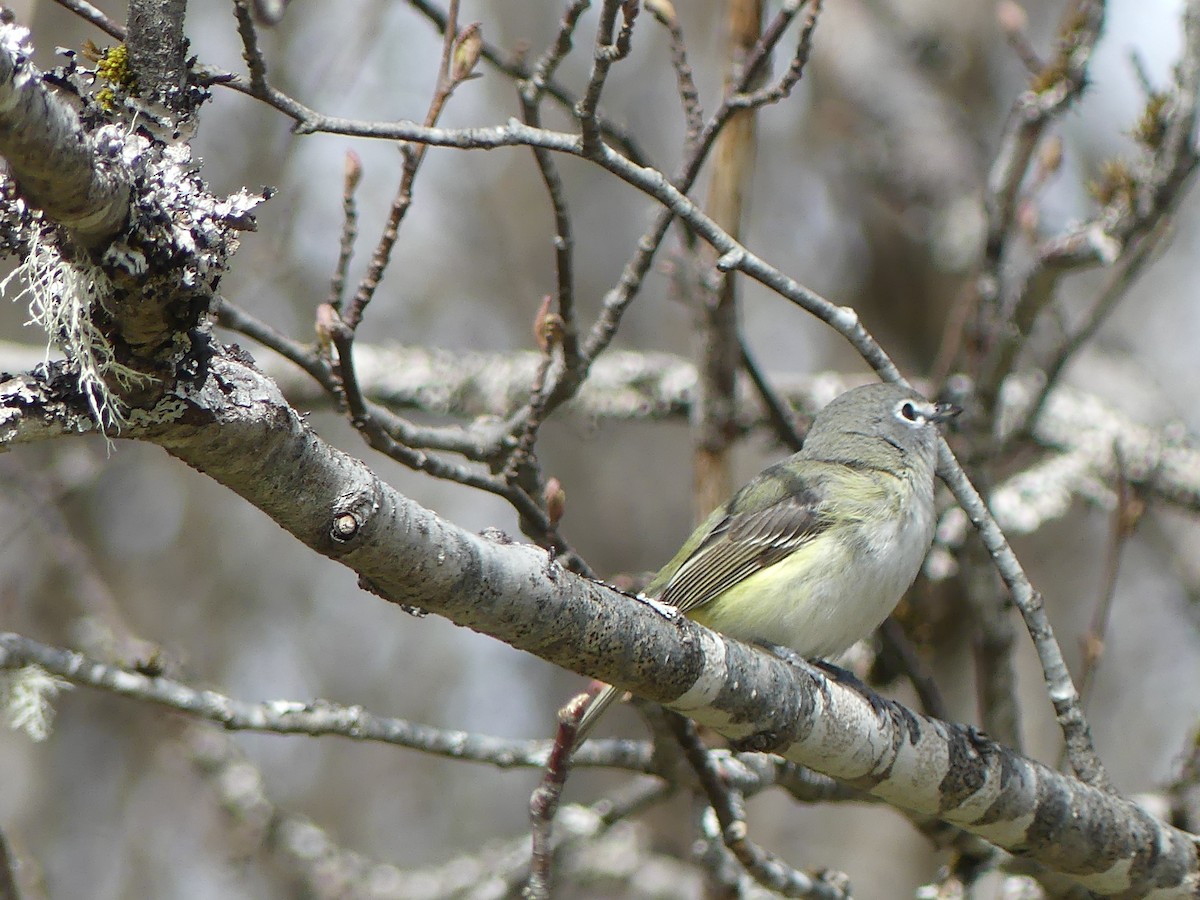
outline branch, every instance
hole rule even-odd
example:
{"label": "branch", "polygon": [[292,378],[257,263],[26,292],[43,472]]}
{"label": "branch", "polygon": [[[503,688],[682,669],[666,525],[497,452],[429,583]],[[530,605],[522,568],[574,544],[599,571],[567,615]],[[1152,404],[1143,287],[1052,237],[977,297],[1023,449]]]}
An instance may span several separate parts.
{"label": "branch", "polygon": [[1195,844],[1189,836],[1152,818],[1134,804],[1023,758],[969,729],[932,720],[827,680],[810,666],[793,666],[677,617],[672,619],[597,582],[571,576],[537,548],[469,534],[422,508],[375,477],[366,466],[321,441],[286,404],[274,384],[241,362],[215,351],[208,369],[130,427],[128,436],[152,441],[242,496],[314,550],[356,570],[363,586],[393,603],[426,609],[560,665],[622,687],[694,717],[734,740],[774,734],[773,750],[906,810],[934,815],[1068,876],[1099,894],[1134,894],[1156,888],[1159,896],[1184,896],[1200,888]]}
{"label": "branch", "polygon": [[[348,707],[322,700],[306,702],[282,700],[254,703],[238,700],[212,690],[200,690],[176,680],[94,660],[78,652],[47,645],[18,634],[0,632],[0,671],[34,664],[69,681],[172,709],[222,726],[225,730],[315,736],[334,735],[361,741],[385,743],[451,759],[465,760],[505,768],[542,768],[551,750],[551,741],[520,741],[422,725],[402,719],[374,715],[357,705]],[[648,774],[653,772],[650,750],[646,743],[623,740],[588,741],[574,756],[571,764],[586,767],[610,767]]]}
{"label": "branch", "polygon": [[0,25],[0,151],[22,196],[51,219],[67,227],[86,246],[98,246],[117,234],[128,214],[130,192],[129,179],[121,166],[123,142],[119,129],[102,129],[93,136],[85,131],[75,111],[48,88],[40,72],[29,62],[33,50],[27,44],[28,31],[20,26]]}
{"label": "branch", "polygon": [[126,43],[130,53],[130,65],[138,80],[139,93],[163,104],[178,116],[194,113],[196,104],[186,91],[188,71],[187,56],[188,42],[184,34],[184,21],[188,0],[130,0]]}

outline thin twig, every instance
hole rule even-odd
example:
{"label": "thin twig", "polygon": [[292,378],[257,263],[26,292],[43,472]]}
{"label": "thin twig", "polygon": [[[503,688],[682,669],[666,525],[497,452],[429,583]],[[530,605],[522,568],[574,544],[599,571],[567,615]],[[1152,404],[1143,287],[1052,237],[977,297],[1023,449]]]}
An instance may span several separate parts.
{"label": "thin twig", "polygon": [[690,150],[698,138],[704,124],[704,115],[692,69],[688,62],[686,45],[681,27],[672,4],[647,0],[646,7],[656,20],[668,30],[670,58],[676,77],[679,95],[686,122],[685,149]]}
{"label": "thin twig", "polygon": [[[486,41],[482,45],[482,58],[498,70],[518,82],[537,78],[536,70],[528,68],[519,57],[515,58]],[[602,116],[598,116],[599,125],[605,137],[619,148],[625,156],[638,165],[648,165],[647,157],[639,147],[635,138],[625,127]],[[539,91],[543,91],[563,108],[573,111],[579,100],[552,78],[552,68],[540,80]],[[446,14],[428,0],[408,0],[409,5],[426,17],[440,31],[446,30]],[[568,10],[576,9],[573,14],[576,19],[590,4],[592,0],[571,0]],[[558,57],[559,61],[570,48],[569,44]]]}
{"label": "thin twig", "polygon": [[580,574],[594,577],[592,570],[562,537],[544,509],[522,488],[503,479],[476,472],[397,441],[382,424],[374,409],[366,400],[359,385],[353,361],[353,333],[345,323],[337,322],[331,330],[333,343],[338,352],[338,369],[351,423],[372,448],[414,470],[488,492],[507,500],[524,520],[528,519],[535,533],[566,567]]}
{"label": "thin twig", "polygon": [[[354,297],[342,317],[347,326],[353,331],[357,329],[366,307],[374,296],[390,260],[391,253],[398,238],[400,225],[411,205],[414,181],[428,148],[427,144],[405,144],[402,148],[403,158],[402,175],[385,224],[365,274]],[[457,86],[469,76],[469,71],[461,78],[452,77],[451,64],[457,33],[458,0],[450,0],[437,81],[424,123],[427,129],[435,126],[449,98]]]}
{"label": "thin twig", "polygon": [[799,451],[803,443],[803,438],[796,429],[792,413],[785,402],[776,392],[752,356],[743,334],[739,333],[739,339],[742,365],[759,395],[767,414],[767,419],[777,439],[784,446],[793,452]]}
{"label": "thin twig", "polygon": [[247,312],[225,298],[219,296],[216,300],[217,322],[224,327],[248,336],[278,353],[304,370],[328,392],[335,394],[338,388],[338,382],[330,366],[311,345],[306,345],[287,336],[270,325]]}
{"label": "thin twig", "polygon": [[342,204],[343,210],[343,222],[339,244],[339,255],[331,280],[330,291],[327,302],[336,311],[340,314],[344,297],[345,282],[357,234],[357,223],[358,219],[355,195],[362,176],[362,163],[358,155],[352,150],[348,150],[345,157]]}
{"label": "thin twig", "polygon": [[[544,148],[531,148],[551,204],[555,227],[554,247],[555,251],[558,316],[561,320],[562,344],[566,365],[573,370],[581,364],[574,308],[575,287],[573,258],[574,246],[573,230],[563,182],[552,154]],[[523,119],[531,127],[541,127],[540,103],[547,82],[572,45],[572,36],[578,17],[588,4],[581,0],[575,0],[564,14],[555,40],[542,55],[530,79],[521,84],[519,92]]]}
{"label": "thin twig", "polygon": [[257,29],[252,12],[246,0],[234,0],[234,8],[237,21],[237,30],[243,45],[243,57],[248,67],[251,89],[257,92],[266,92],[268,88],[265,59],[258,44]]}
{"label": "thin twig", "polygon": [[530,872],[525,895],[530,900],[547,900],[551,894],[551,873],[553,856],[551,842],[553,823],[573,760],[578,724],[590,698],[583,693],[572,700],[559,714],[558,732],[545,766],[542,779],[531,795],[529,807],[532,834]]}
{"label": "thin twig", "polygon": [[[221,726],[224,730],[313,736],[337,736],[359,741],[383,743],[449,759],[468,761],[503,768],[544,768],[554,749],[550,740],[523,741],[428,726],[398,718],[374,715],[357,705],[346,706],[322,700],[309,701],[281,700],[261,702],[246,702],[210,689],[198,689],[176,679],[147,673],[138,668],[107,664],[75,651],[48,645],[16,633],[0,633],[0,670],[34,664],[73,683],[174,710]],[[644,741],[592,739],[578,749],[571,762],[576,766],[615,768],[645,774],[654,773],[651,747]]]}
{"label": "thin twig", "polygon": [[107,16],[104,12],[85,0],[54,0],[61,6],[91,23],[119,41],[124,41],[126,37],[126,30],[123,24]]}
{"label": "thin twig", "polygon": [[899,622],[893,617],[888,617],[880,627],[880,636],[884,645],[899,660],[901,668],[916,692],[924,713],[934,718],[950,720],[949,710],[932,674],[917,653]]}
{"label": "thin twig", "polygon": [[547,92],[555,74],[559,66],[573,47],[573,37],[580,15],[591,6],[591,0],[571,0],[564,12],[554,39],[542,54],[527,76],[520,81],[522,97],[535,107],[539,104],[543,94]]}
{"label": "thin twig", "polygon": [[1119,447],[1115,444],[1113,450],[1118,473],[1117,506],[1113,513],[1112,528],[1101,587],[1087,633],[1082,640],[1083,648],[1083,660],[1079,679],[1081,702],[1086,706],[1105,647],[1106,636],[1117,587],[1122,551],[1136,529],[1145,511],[1145,505],[1126,475],[1126,465]]}
{"label": "thin twig", "polygon": [[[583,155],[590,157],[596,152],[603,139],[597,112],[599,101],[606,79],[613,64],[627,56],[631,48],[632,26],[640,7],[637,0],[603,0],[598,22],[592,68],[586,88],[575,109],[581,127]],[[621,27],[614,40],[614,31],[618,9],[622,15]]]}
{"label": "thin twig", "polygon": [[1086,323],[1062,342],[1048,365],[1042,386],[1023,423],[1013,432],[1024,436],[1041,413],[1047,399],[1058,384],[1070,361],[1095,335],[1107,320],[1160,246],[1164,238],[1172,229],[1171,219],[1165,215],[1154,228],[1125,253],[1110,272]]}
{"label": "thin twig", "polygon": [[691,721],[679,715],[671,714],[669,719],[672,730],[700,783],[720,825],[723,841],[751,877],[768,890],[790,897],[819,898],[823,900],[847,900],[850,896],[848,880],[844,874],[827,870],[812,875],[793,868],[749,840],[747,836],[744,806],[741,796],[726,785],[716,764],[699,738]]}
{"label": "thin twig", "polygon": [[1110,783],[1092,741],[1091,731],[1079,701],[1079,696],[1045,611],[1042,595],[1032,585],[987,506],[955,458],[948,444],[943,438],[939,443],[939,463],[938,472],[974,525],[1023,617],[1041,664],[1048,694],[1067,745],[1071,765],[1079,779],[1090,785],[1107,789]]}
{"label": "thin twig", "polygon": [[774,85],[761,88],[752,92],[742,92],[730,97],[729,102],[735,109],[751,109],[778,102],[788,97],[803,75],[811,50],[811,41],[822,6],[823,0],[810,0],[808,13],[798,41],[796,50],[789,65],[788,69]]}

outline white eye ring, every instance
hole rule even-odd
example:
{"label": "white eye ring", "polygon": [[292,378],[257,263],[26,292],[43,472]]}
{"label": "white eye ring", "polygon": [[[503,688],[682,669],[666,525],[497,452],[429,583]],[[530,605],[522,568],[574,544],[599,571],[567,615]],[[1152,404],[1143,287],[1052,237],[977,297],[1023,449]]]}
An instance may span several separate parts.
{"label": "white eye ring", "polygon": [[906,400],[900,402],[896,408],[896,413],[897,417],[911,424],[917,424],[923,421],[924,417],[918,410],[915,404],[911,401]]}

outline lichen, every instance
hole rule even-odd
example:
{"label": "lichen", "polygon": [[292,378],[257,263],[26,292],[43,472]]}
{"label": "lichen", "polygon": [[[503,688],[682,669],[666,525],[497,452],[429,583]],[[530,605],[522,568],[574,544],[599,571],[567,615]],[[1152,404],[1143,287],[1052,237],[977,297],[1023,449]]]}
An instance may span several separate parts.
{"label": "lichen", "polygon": [[47,335],[47,359],[52,345],[58,345],[78,370],[78,385],[101,431],[119,431],[125,422],[126,407],[108,385],[114,383],[123,388],[145,385],[152,377],[118,363],[110,342],[97,323],[95,310],[105,308],[114,290],[104,270],[78,256],[66,259],[54,243],[35,230],[30,236],[29,250],[24,260],[0,285],[0,295],[6,295],[13,280],[23,281],[24,287],[12,297],[15,302],[27,297],[31,323],[39,325]]}

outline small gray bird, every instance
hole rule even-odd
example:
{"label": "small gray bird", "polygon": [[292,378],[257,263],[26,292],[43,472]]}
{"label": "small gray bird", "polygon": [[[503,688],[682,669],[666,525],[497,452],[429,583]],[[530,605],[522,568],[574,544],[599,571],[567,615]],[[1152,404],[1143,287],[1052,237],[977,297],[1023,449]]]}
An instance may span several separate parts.
{"label": "small gray bird", "polygon": [[[800,452],[758,474],[705,520],[646,588],[643,595],[674,608],[701,624],[739,640],[784,646],[809,659],[839,655],[881,624],[914,581],[931,543],[935,524],[934,485],[938,440],[937,425],[959,414],[957,406],[929,402],[913,389],[890,384],[872,384],[844,392],[816,415]],[[581,741],[620,691],[609,685],[594,698],[580,721],[577,740]]]}

